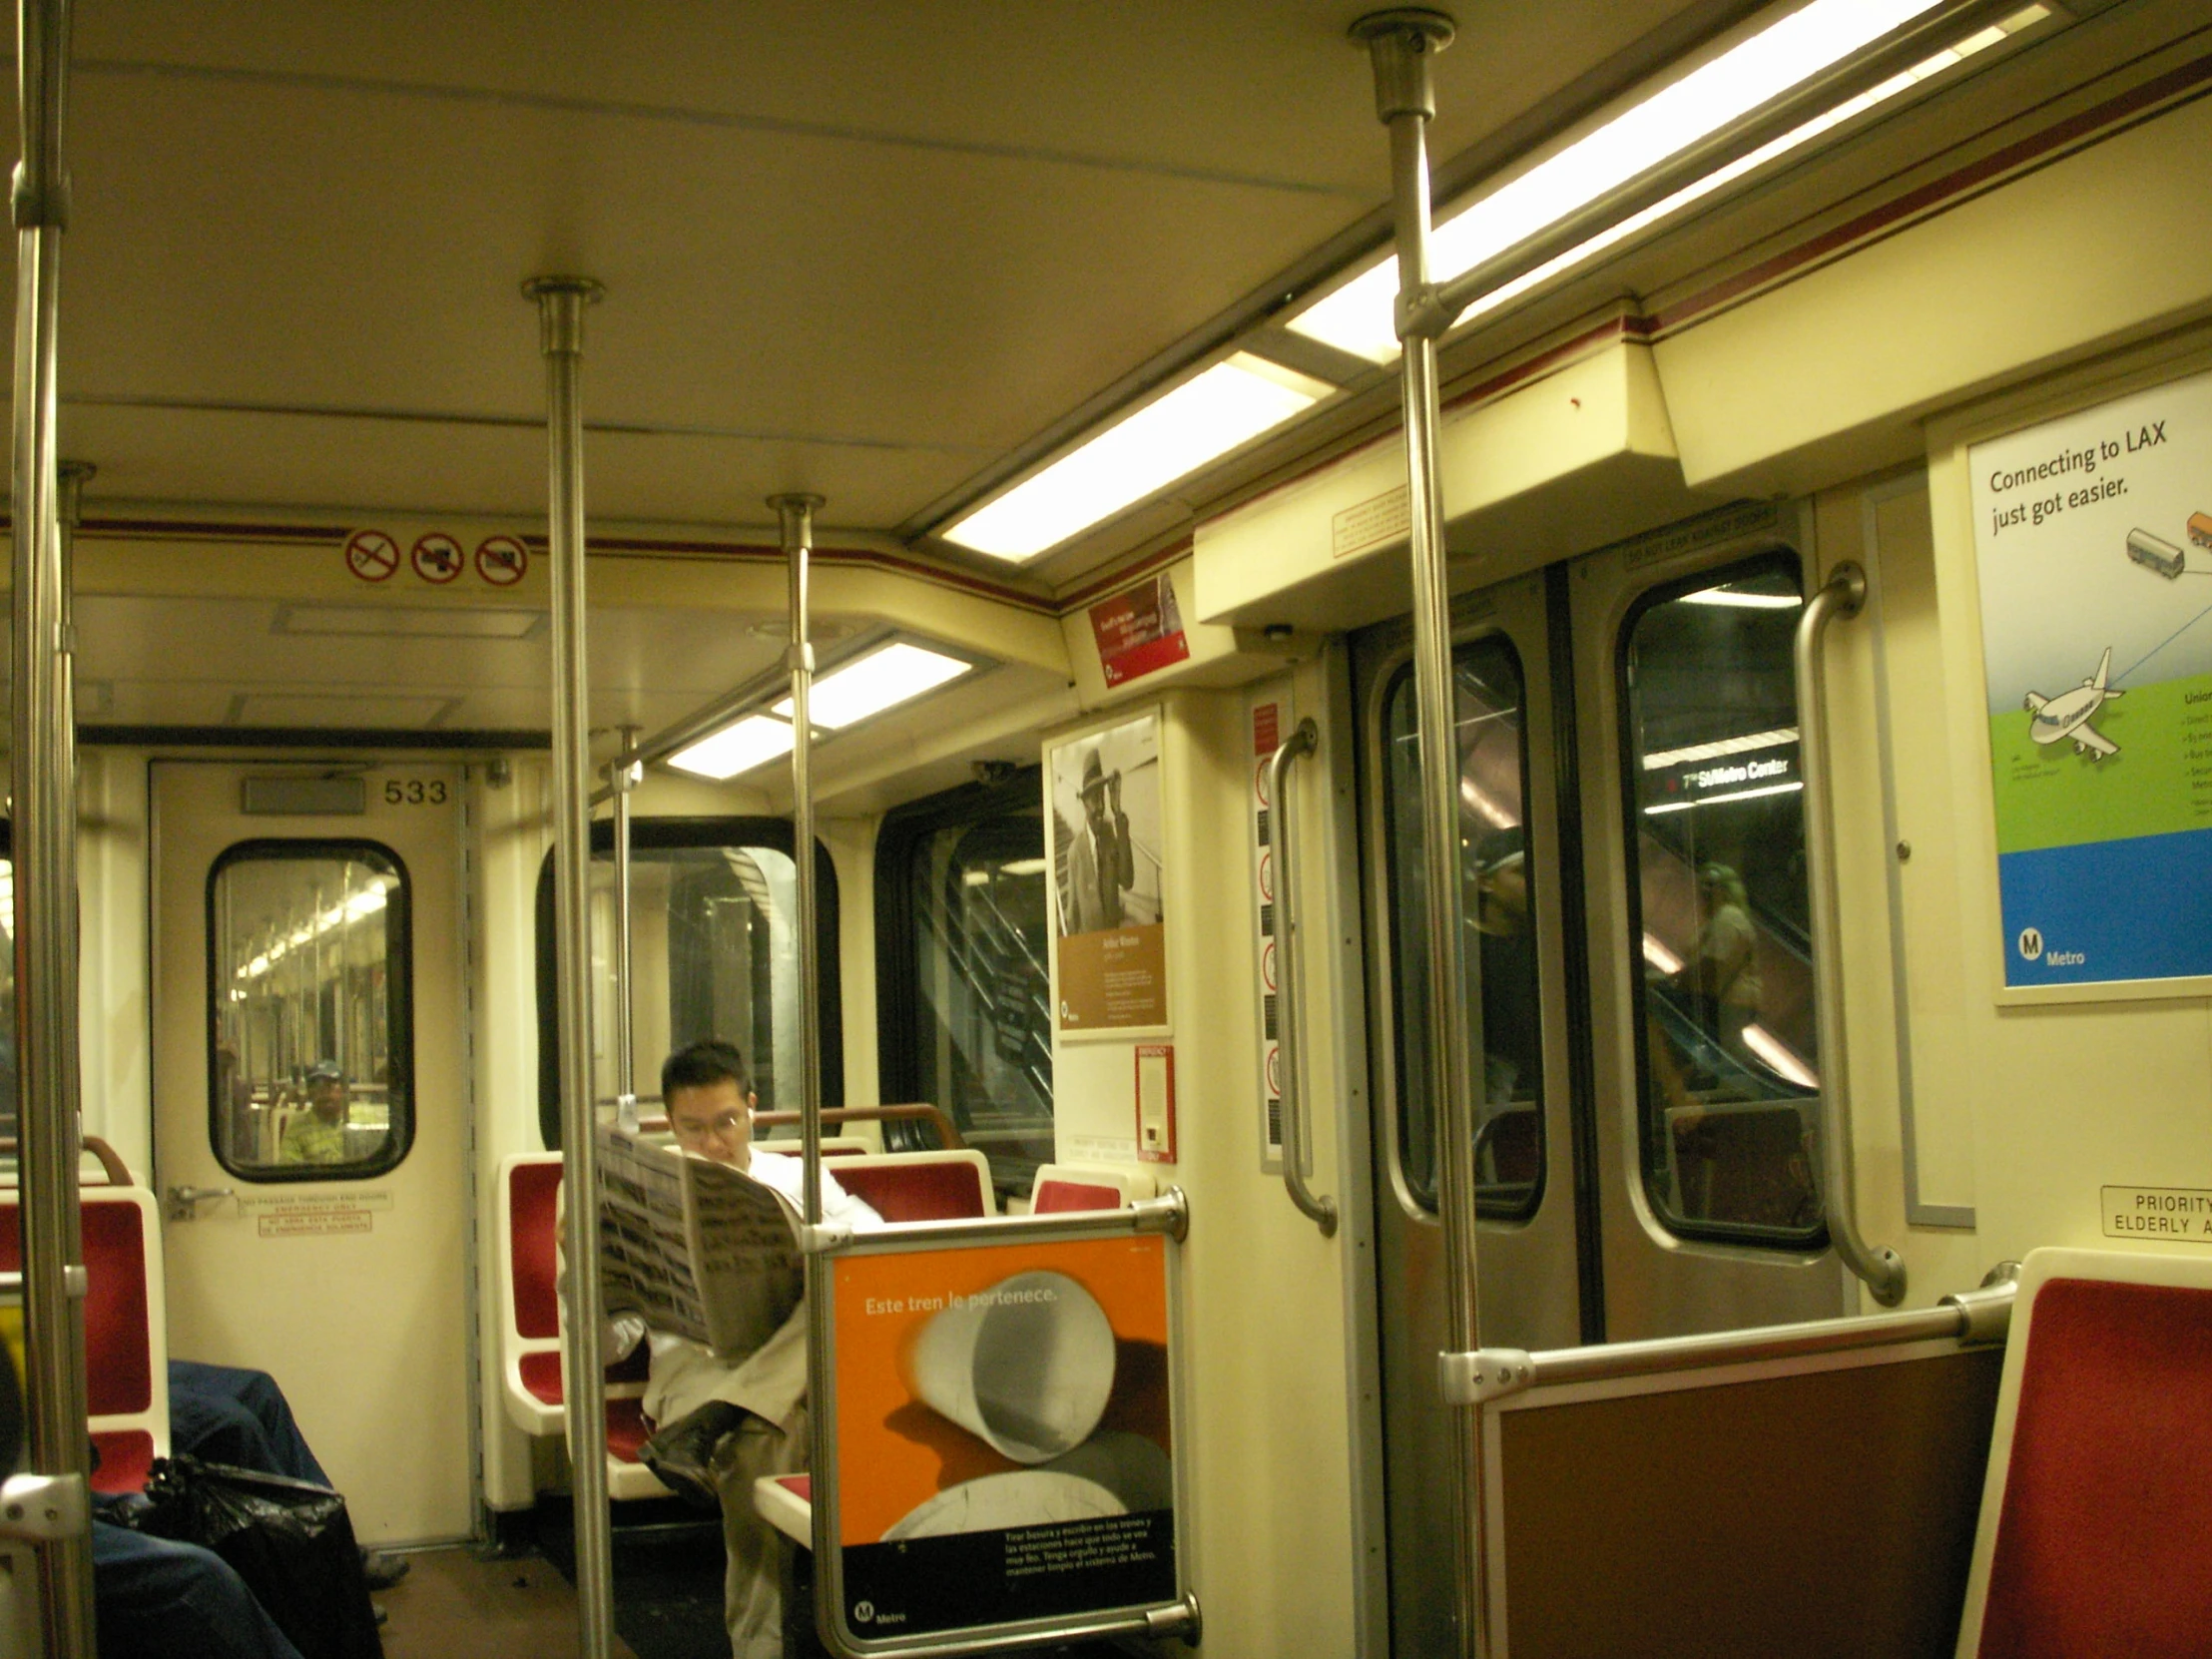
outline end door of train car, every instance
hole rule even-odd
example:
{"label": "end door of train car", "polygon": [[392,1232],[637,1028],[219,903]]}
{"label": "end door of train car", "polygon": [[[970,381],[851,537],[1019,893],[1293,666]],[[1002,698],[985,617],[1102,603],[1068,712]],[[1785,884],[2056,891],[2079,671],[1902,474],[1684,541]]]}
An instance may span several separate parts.
{"label": "end door of train car", "polygon": [[170,1355],[264,1369],[278,1377],[366,1542],[415,1542],[466,1537],[473,1527],[470,1120],[463,974],[461,769],[436,765],[270,766],[164,761],[153,763],[155,1171],[164,1206]]}

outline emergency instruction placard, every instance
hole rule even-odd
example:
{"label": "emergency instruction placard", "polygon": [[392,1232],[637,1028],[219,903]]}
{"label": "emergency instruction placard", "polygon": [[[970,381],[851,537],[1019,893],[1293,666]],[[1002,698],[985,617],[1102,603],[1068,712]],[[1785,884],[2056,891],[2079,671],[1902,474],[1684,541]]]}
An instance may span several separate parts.
{"label": "emergency instruction placard", "polygon": [[2212,374],[2198,375],[1970,447],[1969,455],[1982,622],[2006,986],[2018,987],[2185,978],[2212,973]]}

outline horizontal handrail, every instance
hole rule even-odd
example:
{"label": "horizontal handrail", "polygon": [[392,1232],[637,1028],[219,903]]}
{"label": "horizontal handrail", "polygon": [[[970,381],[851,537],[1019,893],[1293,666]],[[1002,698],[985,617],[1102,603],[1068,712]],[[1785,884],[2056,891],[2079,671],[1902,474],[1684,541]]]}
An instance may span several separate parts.
{"label": "horizontal handrail", "polygon": [[[83,1151],[96,1158],[106,1175],[109,1184],[116,1186],[130,1186],[135,1184],[127,1166],[112,1146],[101,1137],[88,1135],[81,1138]],[[0,1157],[19,1157],[18,1141],[11,1138],[0,1138]]]}
{"label": "horizontal handrail", "polygon": [[1487,1348],[1468,1353],[1439,1355],[1439,1382],[1447,1402],[1477,1404],[1527,1389],[1800,1358],[1947,1339],[1965,1347],[2001,1344],[2007,1335],[2015,1288],[2008,1278],[1947,1297],[1934,1308],[1696,1335],[1536,1352]]}
{"label": "horizontal handrail", "polygon": [[[824,1108],[820,1115],[825,1125],[855,1122],[917,1120],[927,1121],[935,1126],[944,1150],[963,1150],[965,1143],[949,1117],[941,1108],[929,1103],[899,1103],[867,1107]],[[753,1122],[756,1128],[795,1126],[800,1123],[802,1114],[796,1111],[756,1112]]]}
{"label": "horizontal handrail", "polygon": [[1166,1193],[1111,1209],[889,1223],[860,1232],[841,1226],[826,1226],[816,1231],[813,1248],[862,1254],[892,1254],[944,1245],[1080,1237],[1108,1237],[1165,1234],[1181,1242],[1188,1236],[1189,1203],[1180,1187],[1171,1187]]}

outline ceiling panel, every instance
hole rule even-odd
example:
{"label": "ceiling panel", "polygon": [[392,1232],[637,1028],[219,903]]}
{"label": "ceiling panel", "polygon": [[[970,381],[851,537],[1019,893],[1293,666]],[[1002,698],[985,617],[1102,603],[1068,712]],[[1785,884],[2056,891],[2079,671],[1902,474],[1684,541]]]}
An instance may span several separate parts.
{"label": "ceiling panel", "polygon": [[[1077,8],[974,3],[475,4],[117,0],[80,16],[69,135],[77,205],[65,259],[62,381],[70,449],[102,464],[93,499],[518,513],[542,506],[542,371],[520,279],[551,269],[588,272],[611,290],[590,321],[584,404],[593,421],[666,433],[595,438],[588,494],[594,514],[711,524],[756,521],[762,494],[807,487],[831,498],[826,522],[861,528],[897,525],[1382,203],[1386,175],[1365,59],[1344,37],[1363,5],[1149,0]],[[1559,0],[1544,7],[1488,7],[1441,65],[1436,150],[1449,154],[1524,112],[1677,12],[1725,10],[1728,0]]]}

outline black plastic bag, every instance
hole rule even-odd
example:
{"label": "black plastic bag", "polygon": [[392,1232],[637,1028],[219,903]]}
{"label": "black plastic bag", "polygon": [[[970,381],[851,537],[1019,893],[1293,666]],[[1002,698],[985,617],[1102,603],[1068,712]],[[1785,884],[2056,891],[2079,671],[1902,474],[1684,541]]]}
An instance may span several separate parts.
{"label": "black plastic bag", "polygon": [[134,1518],[140,1531],[209,1548],[236,1570],[303,1659],[381,1659],[381,1648],[358,1549],[342,1495],[317,1484],[180,1456],[155,1461],[144,1492],[151,1503]]}

